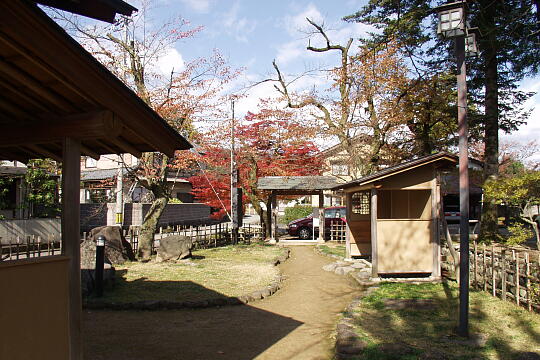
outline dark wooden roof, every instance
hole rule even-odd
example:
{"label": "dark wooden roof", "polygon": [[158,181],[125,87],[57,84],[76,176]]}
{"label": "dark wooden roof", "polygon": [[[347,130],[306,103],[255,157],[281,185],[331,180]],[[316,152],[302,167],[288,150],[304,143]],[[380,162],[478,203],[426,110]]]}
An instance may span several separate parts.
{"label": "dark wooden roof", "polygon": [[278,191],[282,193],[309,193],[323,190],[330,189],[337,185],[338,183],[335,177],[329,176],[269,176],[259,178],[257,188],[260,190],[265,190]]}
{"label": "dark wooden roof", "polygon": [[130,153],[138,157],[145,151],[160,151],[172,157],[175,150],[189,149],[192,145],[169,125],[130,89],[111,73],[32,2],[22,0],[0,1],[0,160],[16,160],[24,162],[32,158],[49,157],[59,161],[62,153],[62,138],[69,137],[79,139],[82,144],[82,154],[96,158],[103,154],[120,153]]}
{"label": "dark wooden roof", "polygon": [[402,163],[398,165],[387,168],[367,176],[344,183],[334,187],[333,190],[350,188],[351,187],[365,185],[402,172],[411,170],[420,166],[423,166],[435,162],[443,162],[447,165],[454,165],[458,163],[458,156],[444,152],[438,153],[422,157]]}
{"label": "dark wooden roof", "polygon": [[35,2],[48,6],[74,13],[99,20],[105,21],[110,23],[114,22],[116,14],[121,14],[127,16],[129,16],[138,9],[121,0],[35,0]]}

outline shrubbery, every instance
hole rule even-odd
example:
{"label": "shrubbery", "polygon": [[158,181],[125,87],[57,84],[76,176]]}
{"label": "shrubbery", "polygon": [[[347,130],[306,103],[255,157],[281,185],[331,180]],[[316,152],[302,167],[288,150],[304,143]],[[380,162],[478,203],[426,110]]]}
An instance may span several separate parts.
{"label": "shrubbery", "polygon": [[284,222],[283,223],[287,224],[292,221],[309,216],[313,213],[313,209],[312,206],[300,205],[296,205],[294,206],[285,208],[285,214],[282,220]]}

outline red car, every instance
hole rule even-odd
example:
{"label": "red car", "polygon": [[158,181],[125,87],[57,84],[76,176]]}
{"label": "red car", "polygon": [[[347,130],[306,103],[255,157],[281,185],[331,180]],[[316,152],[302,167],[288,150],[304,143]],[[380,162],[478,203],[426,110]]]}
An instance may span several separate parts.
{"label": "red car", "polygon": [[[292,236],[297,236],[304,240],[313,238],[313,217],[311,214],[310,216],[293,221],[288,224],[288,234]],[[346,222],[346,207],[341,206],[339,207],[332,207],[324,209],[325,227],[325,237],[328,237],[330,233],[330,225],[343,224]],[[318,236],[318,225],[315,228],[315,235]]]}

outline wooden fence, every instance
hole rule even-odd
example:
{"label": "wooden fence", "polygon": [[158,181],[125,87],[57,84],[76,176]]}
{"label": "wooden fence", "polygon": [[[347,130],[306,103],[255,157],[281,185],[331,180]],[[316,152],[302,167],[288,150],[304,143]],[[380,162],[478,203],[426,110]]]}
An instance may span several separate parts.
{"label": "wooden fence", "polygon": [[[171,235],[180,235],[191,237],[195,249],[215,247],[227,245],[232,243],[231,236],[231,227],[230,223],[221,223],[217,224],[193,226],[177,226],[164,228],[160,228],[154,239],[152,251],[154,254],[159,246],[159,239]],[[30,258],[56,255],[60,255],[62,251],[62,241],[49,237],[46,241],[39,236],[32,235],[25,238],[27,239],[16,238],[7,243],[0,243],[0,261],[15,260]],[[249,243],[254,239],[258,239],[262,238],[262,227],[258,224],[247,224],[239,229],[239,243]],[[125,239],[130,242],[134,252],[137,252],[140,232],[140,227],[132,227],[128,230],[124,230]],[[86,239],[88,234],[84,232],[82,239]]]}
{"label": "wooden fence", "polygon": [[[210,248],[232,244],[231,232],[232,230],[230,223],[219,223],[219,224],[192,226],[176,226],[164,228],[161,227],[155,236],[152,248],[154,254],[159,246],[159,239],[171,235],[179,235],[189,237],[192,239],[194,249]],[[239,242],[244,243],[250,243],[252,239],[258,238],[262,238],[262,229],[260,225],[252,224],[247,224],[239,229]],[[140,227],[132,227],[124,233],[125,237],[130,243],[134,252],[137,252],[140,233]]]}
{"label": "wooden fence", "polygon": [[489,292],[494,296],[507,301],[513,301],[518,305],[523,306],[530,310],[540,311],[540,254],[536,259],[531,259],[529,252],[521,250],[511,249],[498,249],[493,246],[479,245],[474,240],[470,258],[470,283],[473,288]]}
{"label": "wooden fence", "polygon": [[336,220],[330,220],[330,224],[329,233],[330,237],[329,240],[337,242],[342,243],[346,241],[346,224],[344,221]]}
{"label": "wooden fence", "polygon": [[43,239],[39,236],[32,235],[22,239],[18,236],[14,239],[10,239],[7,244],[0,242],[0,261],[15,260],[47,256],[58,255],[62,253],[62,244],[60,240],[49,237],[47,239]]}

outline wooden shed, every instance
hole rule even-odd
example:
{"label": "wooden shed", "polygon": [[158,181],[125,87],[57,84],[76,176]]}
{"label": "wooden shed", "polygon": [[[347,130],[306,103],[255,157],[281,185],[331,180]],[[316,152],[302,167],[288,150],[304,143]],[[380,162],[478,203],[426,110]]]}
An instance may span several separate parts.
{"label": "wooden shed", "polygon": [[[0,339],[0,359],[82,359],[81,314],[79,199],[81,154],[97,158],[103,154],[128,152],[139,157],[143,151],[159,151],[173,157],[175,150],[188,149],[191,145],[135,94],[86,51],[31,1],[27,0],[0,1],[0,160],[17,160],[25,163],[28,159],[48,157],[62,162],[62,253],[57,255],[0,262],[0,321],[2,328]],[[42,0],[38,2],[103,20],[112,21],[117,13],[130,15],[135,9],[120,0],[91,0],[69,1]]]}
{"label": "wooden shed", "polygon": [[343,190],[346,194],[347,214],[347,238],[346,243],[347,257],[371,257],[373,266],[373,277],[410,275],[440,277],[439,213],[440,209],[440,171],[454,166],[459,161],[456,156],[446,153],[439,153],[413,160],[383,170],[373,174],[341,185],[334,188]]}

